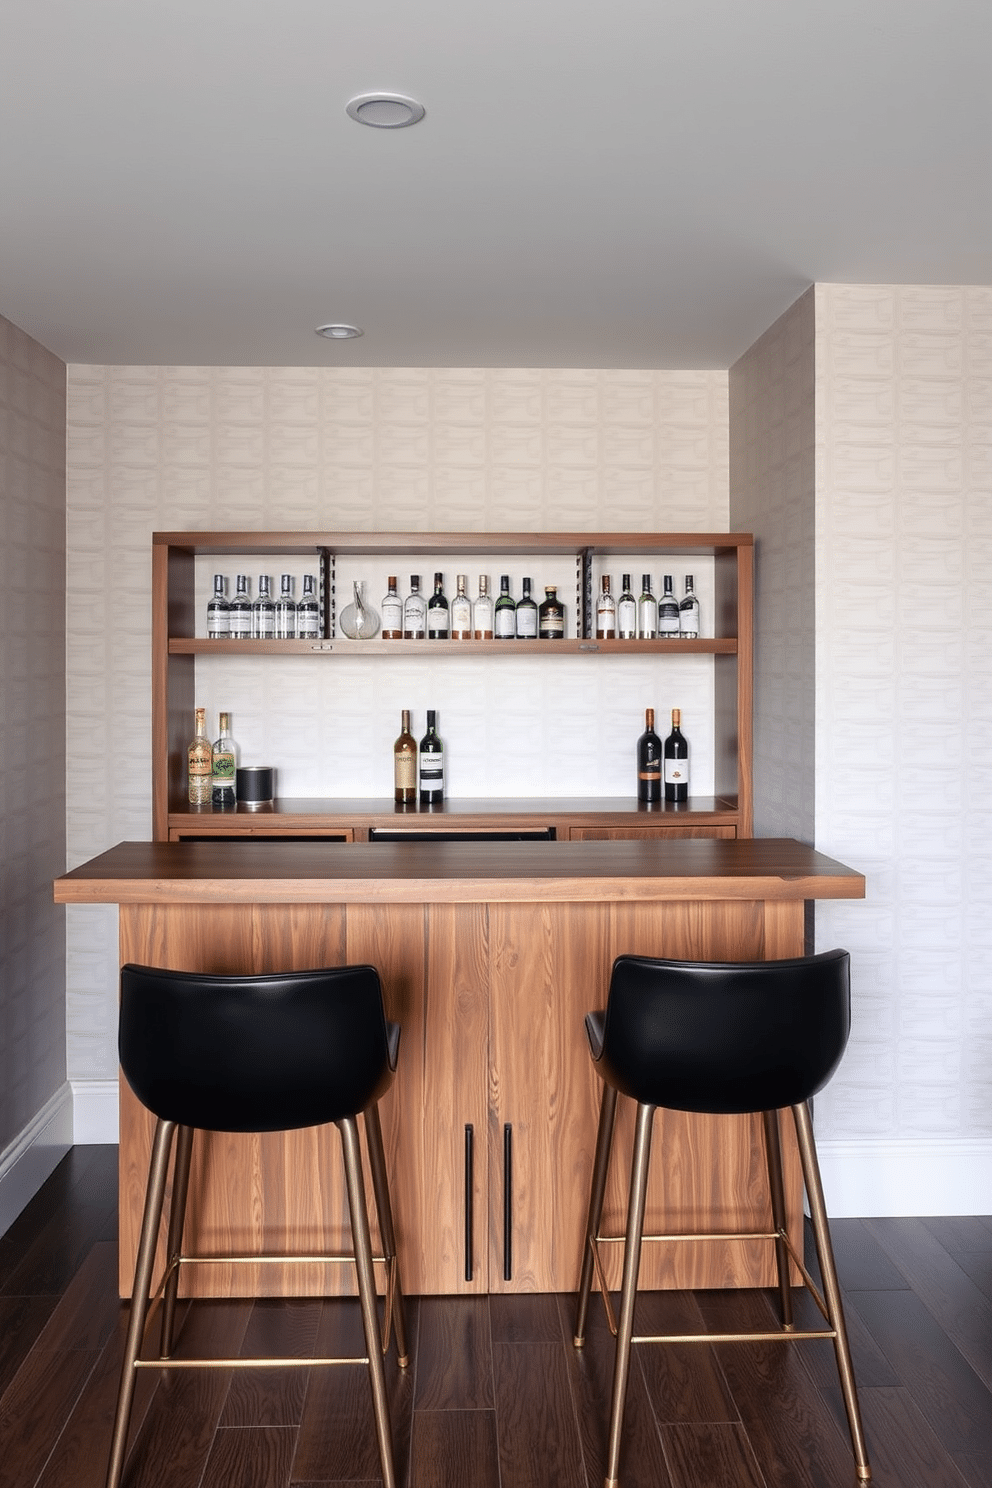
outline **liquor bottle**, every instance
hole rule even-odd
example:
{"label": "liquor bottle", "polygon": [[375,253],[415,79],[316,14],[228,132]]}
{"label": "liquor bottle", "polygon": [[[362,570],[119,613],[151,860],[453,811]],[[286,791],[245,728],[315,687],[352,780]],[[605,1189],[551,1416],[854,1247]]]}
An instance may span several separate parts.
{"label": "liquor bottle", "polygon": [[658,605],[654,598],[651,587],[651,578],[650,574],[643,574],[642,579],[642,590],[638,603],[638,639],[653,639],[657,637],[658,619]]}
{"label": "liquor bottle", "polygon": [[700,631],[700,610],[699,601],[694,590],[694,575],[685,575],[685,594],[679,604],[680,633],[683,638],[690,639],[698,638]]}
{"label": "liquor bottle", "polygon": [[259,576],[257,597],[252,605],[252,635],[254,639],[270,639],[274,637],[275,623],[275,606],[270,593],[270,577],[264,574]]}
{"label": "liquor bottle", "polygon": [[316,593],[315,576],[307,574],[303,580],[303,594],[297,605],[297,638],[302,639],[318,639],[320,634],[320,620],[319,603]]}
{"label": "liquor bottle", "polygon": [[444,761],[443,744],[436,731],[436,710],[427,710],[427,731],[419,745],[419,800],[422,805],[438,805],[442,802],[444,793]]}
{"label": "liquor bottle", "polygon": [[405,709],[401,713],[401,731],[394,744],[393,750],[394,764],[394,798],[397,803],[406,804],[415,802],[417,795],[418,755],[417,744],[410,730],[410,711]]}
{"label": "liquor bottle", "polygon": [[467,594],[467,575],[459,574],[456,581],[457,586],[456,595],[451,603],[451,636],[453,640],[467,640],[472,638],[473,629],[472,618],[472,606]]}
{"label": "liquor bottle", "polygon": [[628,573],[622,576],[622,591],[617,604],[617,629],[619,638],[623,640],[632,640],[637,638],[637,603],[631,588],[631,577]]}
{"label": "liquor bottle", "polygon": [[212,749],[212,774],[211,803],[214,808],[234,807],[236,803],[237,746],[230,733],[230,714],[222,711],[219,715],[219,736]]}
{"label": "liquor bottle", "polygon": [[661,741],[655,730],[655,717],[653,708],[647,708],[645,715],[645,731],[639,738],[637,744],[637,796],[641,803],[660,802],[662,791],[662,748]]}
{"label": "liquor bottle", "polygon": [[672,575],[663,575],[663,594],[658,605],[658,635],[660,639],[678,639],[680,635],[679,604],[674,595]]}
{"label": "liquor bottle", "polygon": [[500,581],[500,593],[495,605],[494,626],[494,634],[496,639],[507,639],[516,637],[516,606],[510,593],[510,581],[508,575],[502,575]]}
{"label": "liquor bottle", "polygon": [[200,806],[210,805],[212,788],[212,748],[206,733],[204,708],[195,708],[195,733],[187,748],[188,778],[188,800],[191,805]]}
{"label": "liquor bottle", "polygon": [[683,802],[688,799],[689,769],[689,751],[687,742],[681,731],[680,724],[680,709],[676,708],[672,710],[672,730],[664,744],[664,795],[666,801]]}
{"label": "liquor bottle", "polygon": [[207,605],[207,637],[213,639],[226,639],[230,637],[230,604],[226,597],[224,576],[218,573],[214,578],[213,593]]}
{"label": "liquor bottle", "polygon": [[565,623],[564,607],[557,595],[557,586],[545,586],[545,599],[539,607],[539,638],[546,640],[564,639]]}
{"label": "liquor bottle", "polygon": [[538,606],[531,596],[531,580],[528,576],[522,579],[522,598],[517,602],[515,618],[516,636],[522,639],[536,639],[538,635]]}
{"label": "liquor bottle", "polygon": [[411,575],[411,591],[404,602],[403,636],[409,640],[424,640],[426,633],[426,603],[420,591],[420,575]]}
{"label": "liquor bottle", "polygon": [[450,614],[448,601],[443,591],[443,574],[437,571],[434,576],[434,590],[427,606],[427,635],[429,639],[440,640],[448,640],[450,633]]}
{"label": "liquor bottle", "polygon": [[293,577],[284,573],[281,577],[281,587],[280,596],[275,607],[275,636],[279,639],[295,639],[297,634],[297,606],[293,596]]}
{"label": "liquor bottle", "polygon": [[252,634],[252,606],[248,586],[248,576],[239,573],[236,579],[236,594],[230,605],[230,639],[243,640],[251,639]]}
{"label": "liquor bottle", "polygon": [[601,593],[597,602],[596,625],[596,639],[616,639],[617,625],[617,609],[616,602],[611,592],[611,580],[609,575],[602,575],[601,582]]}
{"label": "liquor bottle", "polygon": [[388,591],[380,604],[382,626],[381,633],[383,640],[401,639],[403,635],[403,604],[398,594],[396,576],[388,576]]}
{"label": "liquor bottle", "polygon": [[479,575],[478,594],[473,604],[473,624],[474,640],[487,640],[493,638],[494,613],[493,601],[489,591],[489,582],[488,575]]}

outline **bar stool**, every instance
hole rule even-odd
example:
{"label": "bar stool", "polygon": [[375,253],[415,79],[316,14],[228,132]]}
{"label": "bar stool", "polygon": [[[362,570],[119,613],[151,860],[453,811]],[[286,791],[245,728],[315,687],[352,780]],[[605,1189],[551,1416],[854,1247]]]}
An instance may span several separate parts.
{"label": "bar stool", "polygon": [[[620,1442],[632,1343],[766,1341],[832,1338],[859,1480],[871,1477],[813,1136],[809,1100],[831,1077],[846,1047],[850,1026],[849,955],[837,950],[810,957],[754,963],[697,963],[622,955],[614,962],[606,1011],[590,1013],[585,1020],[593,1059],[604,1081],[573,1344],[583,1346],[588,1298],[595,1268],[612,1332],[617,1339],[610,1420],[606,1488],[615,1488],[619,1481]],[[711,1114],[762,1113],[773,1225],[769,1230],[730,1235],[642,1235],[653,1120],[656,1108]],[[775,1244],[782,1328],[759,1333],[633,1336],[633,1321],[642,1241],[672,1240],[764,1238]],[[822,1296],[787,1234],[778,1112],[788,1106],[793,1114],[823,1289]],[[619,1093],[638,1103],[625,1236],[607,1236],[599,1233]],[[794,1329],[789,1272],[791,1257],[827,1324],[823,1330]],[[614,1316],[598,1247],[604,1240],[623,1240],[623,1269],[619,1323]]]}
{"label": "bar stool", "polygon": [[[365,1357],[302,1359],[299,1365],[368,1364],[384,1488],[396,1488],[383,1360],[394,1325],[399,1365],[408,1363],[401,1290],[377,1103],[395,1072],[400,1029],[386,1021],[379,976],[371,965],[267,975],[226,976],[194,974],[130,965],[122,967],[119,1042],[121,1069],[138,1099],[157,1117],[107,1479],[108,1488],[119,1488],[138,1367],[181,1367],[171,1358],[180,1266],[228,1259],[184,1254],[181,1248],[195,1130],[250,1133],[286,1131],[335,1122],[341,1135],[354,1254],[306,1257],[315,1261],[354,1261],[367,1349]],[[174,1135],[176,1139],[165,1271],[152,1295],[151,1279]],[[357,1118],[362,1113],[383,1253],[372,1254]],[[151,1305],[162,1294],[161,1358],[139,1359]],[[387,1276],[384,1323],[380,1335],[373,1262],[385,1262]],[[230,1360],[198,1359],[206,1367],[230,1367]],[[239,1360],[239,1365],[264,1367],[273,1360]],[[252,1262],[277,1262],[285,1256],[251,1256]]]}

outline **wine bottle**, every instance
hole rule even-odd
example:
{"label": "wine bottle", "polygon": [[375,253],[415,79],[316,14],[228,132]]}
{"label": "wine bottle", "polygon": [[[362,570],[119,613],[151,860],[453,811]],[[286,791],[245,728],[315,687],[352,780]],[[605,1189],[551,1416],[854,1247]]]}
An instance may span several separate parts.
{"label": "wine bottle", "polygon": [[508,575],[502,575],[500,581],[500,593],[495,605],[494,634],[496,639],[507,639],[516,637],[516,622],[515,618],[516,606],[510,593],[510,581]]}
{"label": "wine bottle", "polygon": [[655,730],[655,716],[653,708],[647,708],[645,714],[645,730],[637,741],[637,795],[639,802],[660,802],[662,791],[662,748],[661,741]]}
{"label": "wine bottle", "polygon": [[415,802],[417,794],[418,753],[416,742],[410,730],[410,711],[405,709],[401,711],[401,731],[394,744],[393,750],[394,764],[394,798],[397,803],[406,804]]}
{"label": "wine bottle", "polygon": [[236,801],[237,746],[230,733],[230,714],[222,711],[219,715],[219,736],[212,749],[211,803],[214,808],[235,807]]}
{"label": "wine bottle", "polygon": [[214,578],[213,593],[207,605],[207,637],[213,639],[228,639],[230,635],[230,604],[226,597],[224,576],[218,573]]}
{"label": "wine bottle", "polygon": [[270,575],[259,575],[257,596],[252,605],[252,638],[257,639],[270,639],[274,638],[275,622],[275,606],[270,593]]}
{"label": "wine bottle", "polygon": [[308,574],[303,578],[303,594],[297,605],[297,638],[302,639],[318,639],[320,635],[320,614],[314,575]]}
{"label": "wine bottle", "polygon": [[295,639],[297,634],[297,606],[293,596],[293,577],[288,574],[282,574],[280,596],[275,606],[275,635],[277,639]]}
{"label": "wine bottle", "polygon": [[663,575],[663,594],[658,605],[658,634],[660,639],[678,639],[680,635],[680,615],[679,604],[674,594],[672,575]]}
{"label": "wine bottle", "polygon": [[622,579],[622,591],[617,604],[617,625],[618,637],[623,640],[631,640],[636,639],[637,631],[637,602],[631,588],[631,578],[630,574],[623,574]]}
{"label": "wine bottle", "polygon": [[403,623],[403,639],[414,640],[424,640],[426,633],[426,603],[420,591],[420,575],[411,575],[410,583],[411,589],[404,602]]}
{"label": "wine bottle", "polygon": [[442,802],[444,793],[444,761],[443,744],[436,731],[436,710],[427,710],[427,731],[419,745],[419,800],[422,805],[438,805]]}
{"label": "wine bottle", "polygon": [[381,617],[381,635],[384,640],[401,639],[403,635],[403,604],[398,593],[396,576],[388,576],[388,592],[383,598],[380,605]]}
{"label": "wine bottle", "polygon": [[489,582],[488,575],[479,575],[478,594],[473,604],[473,624],[474,640],[487,640],[493,638],[494,615],[493,601],[489,591]]}
{"label": "wine bottle", "polygon": [[565,632],[565,621],[564,606],[557,596],[557,586],[545,586],[545,599],[539,607],[539,638],[543,640],[563,639]]}
{"label": "wine bottle", "polygon": [[680,709],[676,708],[672,710],[672,730],[664,744],[664,796],[666,801],[683,802],[688,799],[689,769],[689,751],[687,742],[681,731],[680,724]]}
{"label": "wine bottle", "polygon": [[517,602],[515,622],[517,638],[526,639],[536,639],[538,635],[538,607],[531,595],[531,580],[528,576],[522,579],[522,598]]}
{"label": "wine bottle", "polygon": [[212,788],[212,747],[206,733],[204,708],[195,708],[195,733],[187,748],[188,800],[191,805],[200,806],[210,805]]}
{"label": "wine bottle", "polygon": [[451,621],[451,639],[456,640],[468,640],[472,638],[473,631],[472,614],[472,605],[467,594],[467,575],[459,574],[456,579],[456,594],[451,603],[450,611]]}
{"label": "wine bottle", "polygon": [[685,594],[679,605],[680,634],[683,638],[690,639],[698,638],[700,631],[700,610],[699,601],[694,590],[694,575],[685,575]]}
{"label": "wine bottle", "polygon": [[248,587],[249,581],[247,575],[239,574],[236,579],[236,594],[230,605],[230,639],[243,640],[251,639],[252,634],[252,605]]}
{"label": "wine bottle", "polygon": [[616,602],[611,592],[611,576],[603,574],[601,580],[601,593],[597,602],[596,627],[596,639],[616,639],[617,625],[617,609]]}
{"label": "wine bottle", "polygon": [[450,614],[448,601],[443,591],[443,574],[437,571],[434,576],[434,591],[427,605],[427,635],[429,639],[440,640],[449,640],[450,628]]}
{"label": "wine bottle", "polygon": [[652,592],[650,575],[645,573],[642,577],[642,590],[638,603],[638,639],[655,639],[657,635],[658,619],[658,606]]}

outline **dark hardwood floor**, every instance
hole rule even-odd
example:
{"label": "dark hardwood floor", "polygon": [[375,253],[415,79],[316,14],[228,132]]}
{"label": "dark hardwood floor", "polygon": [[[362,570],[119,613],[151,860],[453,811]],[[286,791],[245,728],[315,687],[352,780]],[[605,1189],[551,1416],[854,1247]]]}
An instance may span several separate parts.
{"label": "dark hardwood floor", "polygon": [[[477,1299],[427,1298],[408,1303],[413,1360],[405,1375],[390,1363],[391,1405],[401,1483],[413,1488],[600,1488],[613,1346],[597,1306],[583,1352],[572,1349],[572,1298],[540,1296]],[[882,1488],[992,1488],[992,1217],[834,1221],[833,1228],[875,1481]],[[103,1484],[126,1312],[116,1295],[116,1148],[75,1147],[0,1243],[0,1483],[6,1488],[99,1488]],[[830,1343],[639,1349],[632,1369],[622,1479],[624,1488],[829,1488],[855,1482]],[[367,1382],[363,1369],[309,1370],[142,1373],[135,1408],[134,1448],[126,1488],[329,1488],[379,1482]],[[294,1355],[359,1347],[357,1303],[329,1302],[207,1302],[192,1308],[184,1323],[182,1345]],[[646,1294],[639,1328],[766,1318],[771,1302],[763,1293]]]}

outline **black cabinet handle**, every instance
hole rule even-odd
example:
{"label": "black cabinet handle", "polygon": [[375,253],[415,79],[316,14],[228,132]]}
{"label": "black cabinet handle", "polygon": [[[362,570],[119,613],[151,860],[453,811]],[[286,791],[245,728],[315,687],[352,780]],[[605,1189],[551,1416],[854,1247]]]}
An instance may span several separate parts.
{"label": "black cabinet handle", "polygon": [[464,1180],[465,1184],[464,1215],[464,1278],[467,1283],[473,1280],[473,1254],[474,1248],[473,1225],[474,1191],[474,1130],[472,1124],[465,1124]]}
{"label": "black cabinet handle", "polygon": [[503,1279],[507,1281],[512,1280],[512,1125],[505,1124],[503,1130],[504,1181],[503,1204]]}

